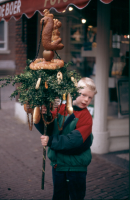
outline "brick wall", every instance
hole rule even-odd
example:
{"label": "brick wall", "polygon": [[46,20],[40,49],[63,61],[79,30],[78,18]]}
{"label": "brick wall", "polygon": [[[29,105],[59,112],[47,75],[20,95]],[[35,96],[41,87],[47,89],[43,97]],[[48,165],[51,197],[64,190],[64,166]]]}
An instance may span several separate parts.
{"label": "brick wall", "polygon": [[[15,57],[16,73],[17,75],[24,72],[22,71],[24,70],[26,66],[27,54],[27,39],[26,41],[27,35],[27,28],[26,19],[27,18],[23,17],[17,21],[16,22],[15,31],[16,35],[15,42]],[[16,97],[16,101],[18,101],[19,95]],[[16,84],[16,89],[19,85],[20,84]]]}
{"label": "brick wall", "polygon": [[27,54],[27,41],[26,39],[27,31],[26,18],[24,17],[23,19],[23,17],[17,21],[16,24],[15,31],[16,35],[15,44],[15,58],[16,70],[16,74],[18,74],[22,73],[26,66]]}
{"label": "brick wall", "polygon": [[8,25],[8,50],[11,52],[6,54],[2,54],[4,53],[0,54],[0,60],[14,60],[15,62],[15,22],[16,24],[15,18],[14,20],[13,18],[9,20]]}

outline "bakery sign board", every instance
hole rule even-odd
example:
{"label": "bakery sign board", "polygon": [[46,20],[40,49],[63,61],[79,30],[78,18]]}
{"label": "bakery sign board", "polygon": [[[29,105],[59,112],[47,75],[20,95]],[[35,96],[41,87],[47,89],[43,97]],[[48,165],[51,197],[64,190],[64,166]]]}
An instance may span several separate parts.
{"label": "bakery sign board", "polygon": [[[13,16],[16,20],[20,19],[22,14],[24,14],[29,18],[31,18],[37,10],[38,11],[39,11],[42,16],[43,14],[43,10],[45,9],[49,9],[54,8],[57,10],[55,11],[61,12],[66,9],[69,5],[72,5],[80,9],[84,8],[90,1],[94,1],[92,0],[33,0],[35,1],[29,0],[16,0],[8,1],[0,0],[0,22],[1,20],[1,19],[5,19],[7,21]],[[107,4],[113,1],[114,0],[98,0],[100,1]]]}
{"label": "bakery sign board", "polygon": [[0,16],[1,18],[8,17],[12,15],[13,15],[21,13],[21,0],[17,0],[19,1],[14,1],[4,4],[0,6]]}

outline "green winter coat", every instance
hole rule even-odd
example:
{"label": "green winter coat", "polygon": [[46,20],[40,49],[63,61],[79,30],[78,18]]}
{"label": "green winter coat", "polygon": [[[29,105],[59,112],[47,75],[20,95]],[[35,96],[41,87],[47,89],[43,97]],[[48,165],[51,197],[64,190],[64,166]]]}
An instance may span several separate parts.
{"label": "green winter coat", "polygon": [[[88,148],[83,152],[79,154],[75,155],[71,155],[71,150],[68,144],[71,140],[71,148],[73,148],[78,151],[78,146],[83,145],[80,143],[83,143],[83,139],[81,134],[78,130],[77,123],[78,122],[81,115],[79,115],[79,112],[83,112],[82,110],[75,107],[74,108],[74,113],[75,117],[71,122],[67,124],[65,128],[64,127],[62,133],[58,130],[57,121],[57,119],[54,120],[53,135],[52,133],[53,142],[49,142],[48,145],[49,146],[47,155],[51,162],[51,164],[52,166],[57,165],[56,170],[59,171],[87,171],[87,167],[90,163],[92,158],[90,147],[92,143],[93,138],[92,133],[90,134]],[[62,110],[58,115],[59,126],[61,127],[63,119],[63,115]],[[84,112],[86,112],[86,115],[83,113],[83,118],[87,118],[87,114],[88,115],[90,114],[86,111],[84,109]],[[65,142],[68,138],[65,137],[68,136],[69,138],[69,142]],[[69,116],[68,114],[65,118],[65,122]],[[67,154],[65,153],[63,153],[65,149],[67,150]],[[87,131],[87,124],[86,126],[86,133]],[[86,125],[88,120],[85,121]],[[61,138],[63,135],[63,141]],[[89,115],[88,118],[90,118],[90,116]],[[75,111],[78,111],[78,113],[76,112]],[[60,136],[58,135],[61,134]],[[74,144],[73,142],[74,140]],[[76,148],[77,146],[77,150]]]}
{"label": "green winter coat", "polygon": [[[90,163],[92,158],[90,147],[92,145],[93,137],[91,132],[92,130],[92,118],[88,110],[86,109],[81,109],[76,106],[73,106],[74,112],[73,110],[73,114],[69,116],[68,113],[64,112],[65,106],[66,105],[62,105],[58,113],[58,120],[60,128],[62,125],[64,114],[65,114],[65,121],[62,132],[61,130],[60,132],[57,125],[57,118],[55,118],[54,122],[48,126],[48,132],[47,130],[49,137],[48,145],[48,150],[47,155],[51,162],[50,164],[53,166],[57,165],[56,170],[59,171],[87,171],[87,167]],[[42,134],[44,134],[43,129],[44,131],[44,124],[42,120],[38,123],[40,124],[35,124],[35,126],[39,131]],[[53,118],[57,114],[56,109],[52,114]]]}

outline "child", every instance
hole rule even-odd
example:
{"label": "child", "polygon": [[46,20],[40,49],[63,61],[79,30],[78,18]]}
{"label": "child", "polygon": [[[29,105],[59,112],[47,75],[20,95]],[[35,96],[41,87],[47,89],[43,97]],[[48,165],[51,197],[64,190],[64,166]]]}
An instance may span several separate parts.
{"label": "child", "polygon": [[[65,115],[65,122],[63,126],[63,130],[61,131],[58,130],[57,121],[57,117],[54,121],[53,126],[51,125],[53,128],[52,134],[49,136],[41,136],[41,142],[43,146],[48,146],[48,156],[51,161],[52,169],[53,181],[54,189],[53,196],[53,200],[69,200],[69,195],[71,200],[83,200],[85,196],[86,187],[86,183],[87,167],[91,161],[91,152],[90,147],[92,143],[92,118],[89,112],[86,107],[89,105],[94,96],[97,92],[96,87],[92,79],[88,78],[82,78],[78,83],[78,87],[83,87],[83,89],[79,89],[80,96],[77,97],[75,101],[73,101],[73,109],[74,109],[73,113],[69,116],[65,109],[65,104],[62,104],[58,113],[58,122],[61,128],[64,115]],[[41,122],[35,125],[37,129],[41,132]],[[52,116],[55,117],[57,113],[57,108],[52,112]]]}

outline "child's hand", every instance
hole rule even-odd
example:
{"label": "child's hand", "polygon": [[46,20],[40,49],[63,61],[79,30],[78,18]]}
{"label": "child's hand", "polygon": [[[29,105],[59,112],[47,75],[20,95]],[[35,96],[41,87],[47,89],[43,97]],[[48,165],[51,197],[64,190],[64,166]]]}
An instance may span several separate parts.
{"label": "child's hand", "polygon": [[41,138],[41,143],[43,146],[47,146],[47,144],[49,140],[49,136],[46,136],[42,135]]}

